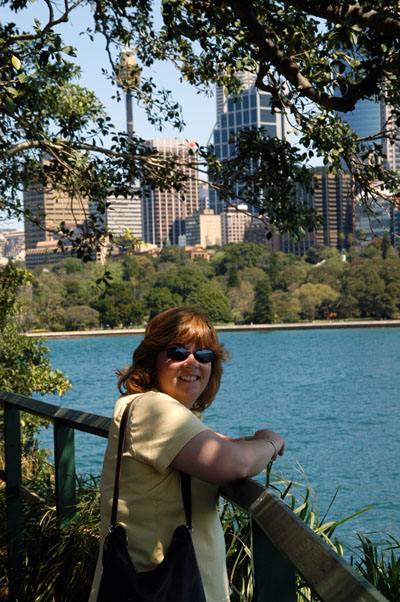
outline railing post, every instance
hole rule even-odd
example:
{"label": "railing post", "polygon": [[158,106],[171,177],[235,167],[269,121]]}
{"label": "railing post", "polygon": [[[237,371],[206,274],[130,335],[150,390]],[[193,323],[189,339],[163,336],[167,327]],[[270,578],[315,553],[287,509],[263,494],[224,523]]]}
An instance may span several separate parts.
{"label": "railing post", "polygon": [[251,519],[252,547],[252,559],[255,579],[254,598],[254,602],[296,602],[296,581],[295,570],[292,564],[281,555],[263,532],[254,519]]}
{"label": "railing post", "polygon": [[5,402],[4,407],[5,468],[6,476],[6,504],[7,526],[8,560],[9,602],[14,602],[17,598],[17,591],[22,578],[24,565],[23,507],[20,492],[20,487],[22,483],[21,454],[21,443],[20,412],[17,408],[10,407]]}
{"label": "railing post", "polygon": [[61,528],[74,513],[74,509],[76,500],[75,477],[75,458],[74,429],[66,426],[56,418],[54,421],[54,444],[56,491],[57,514],[60,526]]}

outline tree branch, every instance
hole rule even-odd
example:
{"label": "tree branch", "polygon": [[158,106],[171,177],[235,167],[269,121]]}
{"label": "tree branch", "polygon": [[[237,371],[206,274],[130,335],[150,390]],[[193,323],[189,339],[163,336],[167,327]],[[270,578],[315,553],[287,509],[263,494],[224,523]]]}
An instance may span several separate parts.
{"label": "tree branch", "polygon": [[375,87],[381,73],[380,69],[371,69],[367,77],[359,83],[349,87],[348,92],[342,96],[337,96],[321,92],[313,86],[309,79],[303,76],[299,67],[293,60],[282,52],[275,44],[273,33],[264,25],[259,22],[252,8],[251,3],[245,3],[240,0],[230,0],[229,2],[235,15],[247,30],[253,42],[259,49],[264,61],[271,64],[294,86],[298,93],[315,103],[330,110],[345,112],[354,110],[356,102],[370,90]]}
{"label": "tree branch", "polygon": [[361,25],[364,29],[367,27],[379,32],[391,39],[396,39],[400,37],[400,20],[397,14],[383,10],[367,10],[358,4],[336,4],[320,1],[316,3],[309,0],[282,0],[285,5],[292,6],[302,11],[338,24],[355,23]]}

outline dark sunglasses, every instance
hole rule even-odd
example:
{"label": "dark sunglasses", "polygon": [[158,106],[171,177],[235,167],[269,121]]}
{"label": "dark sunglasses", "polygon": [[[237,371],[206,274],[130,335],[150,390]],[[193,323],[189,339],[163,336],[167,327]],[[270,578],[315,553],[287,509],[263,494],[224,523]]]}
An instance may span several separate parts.
{"label": "dark sunglasses", "polygon": [[[169,359],[180,362],[186,360],[192,352],[181,346],[174,346],[167,349],[167,355]],[[215,359],[215,352],[211,350],[207,349],[201,349],[193,352],[194,357],[198,362],[203,364],[211,362]]]}

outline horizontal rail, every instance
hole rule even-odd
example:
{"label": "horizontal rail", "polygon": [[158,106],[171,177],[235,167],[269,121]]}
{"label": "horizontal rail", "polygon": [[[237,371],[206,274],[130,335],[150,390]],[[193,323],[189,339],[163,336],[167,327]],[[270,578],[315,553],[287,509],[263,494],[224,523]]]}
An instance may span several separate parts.
{"label": "horizontal rail", "polygon": [[245,479],[236,483],[220,488],[221,494],[229,501],[238,506],[252,517],[275,547],[296,569],[316,594],[325,602],[385,602],[386,598],[379,592],[351,566],[306,525],[282,500],[263,486],[251,479]]}
{"label": "horizontal rail", "polygon": [[[323,602],[387,602],[385,597],[360,575],[340,556],[309,528],[280,498],[252,479],[244,479],[235,483],[221,487],[220,492],[223,497],[249,514],[252,523],[253,545],[254,563],[256,570],[256,588],[254,598],[255,602],[283,602],[295,600],[293,586],[289,584],[285,591],[285,581],[293,582],[293,567]],[[111,419],[103,416],[68,409],[13,393],[0,391],[0,403],[15,412],[19,410],[31,413],[54,422],[55,426],[62,431],[59,436],[59,453],[55,456],[68,465],[69,456],[73,456],[74,448],[70,430],[75,429],[103,437],[107,437]],[[60,499],[73,499],[74,493],[70,490],[60,492]],[[64,468],[64,479],[71,482],[71,466]],[[14,486],[21,490],[22,484],[15,481]],[[264,562],[262,570],[256,568],[260,566],[260,557]],[[60,491],[64,484],[60,481]]]}
{"label": "horizontal rail", "polygon": [[69,409],[21,395],[5,391],[0,391],[0,403],[7,402],[8,405],[22,411],[25,411],[53,422],[56,420],[68,427],[85,432],[106,438],[108,437],[108,433],[111,422],[110,418],[95,414]]}

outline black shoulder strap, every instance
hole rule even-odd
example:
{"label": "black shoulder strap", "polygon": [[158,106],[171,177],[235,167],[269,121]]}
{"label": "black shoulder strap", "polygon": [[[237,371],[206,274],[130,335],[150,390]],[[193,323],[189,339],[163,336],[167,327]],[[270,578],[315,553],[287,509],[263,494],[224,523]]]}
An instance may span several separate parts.
{"label": "black shoulder strap", "polygon": [[188,527],[191,531],[192,527],[192,518],[191,513],[192,515],[191,492],[191,477],[185,473],[181,472],[181,488],[185,514],[187,528]]}
{"label": "black shoulder strap", "polygon": [[111,518],[111,527],[115,527],[117,524],[117,516],[119,493],[121,473],[122,471],[122,457],[124,446],[125,441],[126,425],[129,409],[132,401],[126,405],[121,420],[119,434],[117,457],[116,471],[114,485],[114,489],[112,509]]}
{"label": "black shoulder strap", "polygon": [[[125,408],[121,419],[118,443],[117,459],[112,508],[111,517],[111,523],[110,528],[117,526],[117,517],[120,481],[122,469],[123,450],[125,441],[126,425],[129,411],[132,401],[129,401]],[[186,524],[190,530],[192,528],[191,513],[191,477],[185,473],[181,472],[181,489],[185,513]]]}

